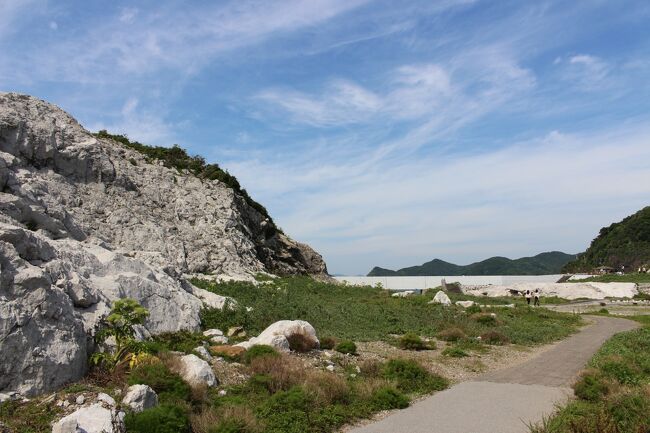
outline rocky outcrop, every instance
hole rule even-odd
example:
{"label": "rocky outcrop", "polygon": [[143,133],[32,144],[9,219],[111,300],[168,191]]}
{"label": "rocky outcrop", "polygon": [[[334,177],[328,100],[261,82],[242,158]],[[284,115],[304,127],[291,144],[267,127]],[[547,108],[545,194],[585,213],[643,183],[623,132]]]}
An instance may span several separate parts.
{"label": "rocky outcrop", "polygon": [[443,291],[438,291],[435,295],[433,299],[429,303],[437,304],[441,304],[446,306],[451,305],[451,301],[447,294]]}
{"label": "rocky outcrop", "polygon": [[134,298],[149,310],[150,314],[138,333],[142,336],[181,330],[199,330],[199,311],[205,306],[222,308],[225,298],[194,287],[183,278],[184,274],[203,273],[248,279],[256,272],[319,274],[327,271],[318,253],[278,232],[268,237],[264,217],[231,189],[218,181],[208,181],[167,168],[112,140],[97,139],[59,108],[29,96],[0,92],[0,393],[18,392],[27,396],[54,389],[85,375],[89,354],[94,350],[93,338],[102,319],[108,314],[113,301],[126,297]]}
{"label": "rocky outcrop", "polygon": [[164,166],[155,160],[149,160],[142,154],[110,139],[98,139],[84,129],[71,117],[53,105],[25,95],[0,93],[0,190],[4,192],[0,205],[5,220],[17,221],[26,227],[45,230],[54,238],[70,238],[83,241],[88,235],[100,238],[118,250],[161,268],[184,273],[205,273],[241,277],[264,271],[277,274],[326,274],[326,267],[320,255],[307,246],[293,241],[279,231],[270,232],[266,227],[271,223],[230,188],[217,180],[211,181],[200,179],[188,172],[182,173]]}
{"label": "rocky outcrop", "polygon": [[218,385],[218,382],[210,365],[204,360],[193,354],[191,354],[180,357],[181,370],[180,374],[186,382],[194,386],[205,386],[212,387]]}
{"label": "rocky outcrop", "polygon": [[158,405],[158,399],[157,395],[153,389],[147,385],[137,384],[138,385],[133,385],[128,388],[125,396],[122,401],[122,404],[128,407],[134,412],[138,413]]}
{"label": "rocky outcrop", "polygon": [[320,344],[313,326],[306,321],[298,320],[283,320],[274,323],[265,329],[258,337],[254,337],[245,342],[234,345],[247,349],[255,345],[267,345],[275,348],[280,351],[287,352],[291,350],[290,340],[294,337],[299,337],[305,345],[311,348],[319,348]]}

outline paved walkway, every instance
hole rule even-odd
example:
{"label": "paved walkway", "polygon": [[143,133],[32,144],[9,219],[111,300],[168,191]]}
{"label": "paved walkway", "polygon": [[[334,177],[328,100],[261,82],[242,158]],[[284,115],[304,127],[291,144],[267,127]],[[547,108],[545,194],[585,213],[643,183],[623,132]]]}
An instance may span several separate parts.
{"label": "paved walkway", "polygon": [[461,383],[397,412],[378,422],[350,431],[354,433],[527,433],[529,424],[541,421],[542,417],[553,412],[555,405],[563,402],[573,394],[569,387],[586,363],[606,340],[614,334],[636,328],[637,323],[624,319],[590,316],[593,323],[574,335],[558,343],[554,347],[530,360],[519,365],[483,375],[474,381]]}

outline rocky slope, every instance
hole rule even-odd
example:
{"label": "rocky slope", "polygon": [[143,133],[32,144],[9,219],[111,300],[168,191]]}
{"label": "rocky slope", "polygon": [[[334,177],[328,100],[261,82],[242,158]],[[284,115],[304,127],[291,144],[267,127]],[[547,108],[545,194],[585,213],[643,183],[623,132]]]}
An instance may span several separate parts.
{"label": "rocky slope", "polygon": [[203,306],[221,307],[225,299],[195,287],[182,278],[184,274],[203,273],[244,278],[263,271],[279,274],[327,274],[322,257],[307,246],[295,242],[278,231],[269,236],[267,219],[231,189],[218,181],[207,181],[166,167],[112,140],[96,138],[56,106],[26,95],[0,93],[0,393],[14,391],[29,395],[53,389],[85,374],[88,355],[93,349],[92,336],[115,299],[132,296],[151,312],[141,332],[146,334],[199,328],[199,312]]}

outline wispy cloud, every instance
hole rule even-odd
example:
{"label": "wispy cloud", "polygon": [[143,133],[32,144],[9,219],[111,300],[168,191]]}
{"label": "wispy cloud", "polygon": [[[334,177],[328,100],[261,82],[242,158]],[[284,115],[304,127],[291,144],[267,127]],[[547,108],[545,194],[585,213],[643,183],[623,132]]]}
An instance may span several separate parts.
{"label": "wispy cloud", "polygon": [[[553,249],[575,250],[575,245],[586,245],[604,221],[613,221],[646,204],[650,191],[650,175],[646,165],[637,162],[650,159],[650,129],[643,123],[615,131],[598,131],[591,134],[576,135],[557,132],[502,148],[498,151],[470,156],[452,154],[421,157],[418,161],[387,158],[369,167],[363,165],[363,156],[350,160],[341,160],[325,152],[310,161],[246,161],[229,166],[253,192],[264,190],[269,204],[279,211],[278,221],[290,227],[296,237],[309,239],[326,253],[330,266],[335,272],[358,272],[374,265],[401,266],[422,262],[442,253],[446,259],[459,260],[479,259],[496,254],[526,254]],[[286,212],[278,205],[289,195],[296,206]]]}
{"label": "wispy cloud", "polygon": [[566,61],[559,57],[553,62],[557,65],[562,65],[564,68],[563,72],[565,79],[572,81],[576,85],[585,90],[597,90],[602,88],[612,68],[602,59],[596,56],[585,54],[579,54],[567,57]]}

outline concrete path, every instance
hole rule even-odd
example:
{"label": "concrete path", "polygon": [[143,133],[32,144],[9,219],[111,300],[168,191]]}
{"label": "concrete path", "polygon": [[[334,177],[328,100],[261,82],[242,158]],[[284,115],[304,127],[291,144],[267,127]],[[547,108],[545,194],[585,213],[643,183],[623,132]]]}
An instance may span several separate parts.
{"label": "concrete path", "polygon": [[624,319],[589,316],[594,323],[584,328],[578,333],[558,343],[553,347],[525,363],[481,376],[475,381],[461,383],[397,412],[378,422],[350,431],[354,433],[528,433],[528,425],[541,421],[543,416],[551,414],[556,404],[564,402],[573,393],[569,387],[586,363],[606,340],[614,334],[636,328],[637,323]]}

